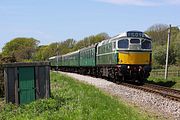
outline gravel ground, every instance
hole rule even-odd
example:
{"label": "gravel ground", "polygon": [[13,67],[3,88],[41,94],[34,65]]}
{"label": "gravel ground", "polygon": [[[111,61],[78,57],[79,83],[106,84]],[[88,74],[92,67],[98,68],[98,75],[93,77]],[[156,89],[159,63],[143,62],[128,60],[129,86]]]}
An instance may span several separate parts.
{"label": "gravel ground", "polygon": [[60,73],[65,74],[78,80],[95,86],[100,89],[111,94],[112,95],[120,97],[123,100],[129,103],[139,107],[144,111],[146,111],[155,114],[155,115],[157,118],[158,119],[165,119],[176,120],[180,120],[180,102],[173,101],[156,94],[152,93],[145,92],[141,90],[139,90],[132,88],[127,87],[122,85],[118,85],[116,84],[100,78],[94,78],[89,76],[85,76],[73,73],[68,73],[62,72]]}

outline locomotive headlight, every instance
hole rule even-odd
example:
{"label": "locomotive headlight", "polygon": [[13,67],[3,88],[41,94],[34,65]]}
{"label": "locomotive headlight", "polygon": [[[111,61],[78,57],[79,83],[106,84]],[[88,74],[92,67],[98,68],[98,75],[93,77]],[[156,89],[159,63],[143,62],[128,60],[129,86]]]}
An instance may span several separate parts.
{"label": "locomotive headlight", "polygon": [[142,66],[139,66],[139,69],[142,69]]}
{"label": "locomotive headlight", "polygon": [[130,66],[126,67],[129,69],[130,69]]}
{"label": "locomotive headlight", "polygon": [[143,69],[142,66],[139,66],[139,71],[141,71]]}

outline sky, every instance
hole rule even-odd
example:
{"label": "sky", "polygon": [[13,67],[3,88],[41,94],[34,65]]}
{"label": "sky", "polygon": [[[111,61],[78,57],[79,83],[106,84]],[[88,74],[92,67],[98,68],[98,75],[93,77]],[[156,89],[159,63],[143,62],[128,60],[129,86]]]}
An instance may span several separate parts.
{"label": "sky", "polygon": [[105,32],[111,36],[117,35],[119,33],[131,30],[136,30],[145,31],[151,26],[155,24],[171,24],[175,26],[180,24],[180,0],[0,0],[0,51],[6,43],[17,37],[31,37],[36,39],[40,41],[40,45],[44,45],[49,44],[53,42],[58,42],[63,41],[69,38],[72,38],[76,40],[80,40],[88,36],[97,34],[103,32]]}

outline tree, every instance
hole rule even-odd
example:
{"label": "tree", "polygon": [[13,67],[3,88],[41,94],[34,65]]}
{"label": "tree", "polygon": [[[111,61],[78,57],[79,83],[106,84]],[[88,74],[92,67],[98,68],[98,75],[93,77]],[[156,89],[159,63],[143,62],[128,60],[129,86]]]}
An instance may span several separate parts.
{"label": "tree", "polygon": [[176,64],[180,66],[180,32],[179,32],[174,40],[174,42],[172,44],[173,47],[176,55]]}
{"label": "tree", "polygon": [[42,61],[46,60],[46,56],[45,58],[46,55],[46,51],[45,53],[47,47],[49,46],[39,46],[36,51],[34,55],[33,56],[33,60],[36,61]]}
{"label": "tree", "polygon": [[39,41],[33,38],[16,38],[7,43],[6,44],[3,48],[2,51],[2,55],[5,56],[14,56],[18,62],[19,61],[31,60],[33,55],[35,52],[38,45]]}
{"label": "tree", "polygon": [[176,42],[180,40],[180,33],[179,35],[180,31],[178,27],[172,27],[171,30],[171,43],[174,42]]}
{"label": "tree", "polygon": [[57,44],[60,44],[58,43],[52,43],[49,45],[39,46],[36,52],[33,56],[33,60],[36,61],[44,61],[49,60],[47,59],[53,56],[56,56],[57,55],[57,51],[58,51],[62,48],[58,47],[57,49]]}
{"label": "tree", "polygon": [[146,33],[152,38],[153,42],[158,44],[161,45],[165,45],[167,40],[168,35],[167,31],[168,33],[167,29],[168,31],[168,25],[162,24],[156,24],[154,25],[153,25],[147,29]]}
{"label": "tree", "polygon": [[94,36],[93,35],[85,38],[84,39],[77,42],[75,42],[77,41],[71,38],[66,40],[62,42],[51,43],[50,45],[44,46],[40,46],[38,47],[36,52],[33,56],[33,60],[37,61],[48,60],[49,57],[56,56],[58,53],[58,55],[62,55],[79,49],[86,47],[99,42],[105,39],[109,38],[108,34],[104,33],[99,33],[101,34],[98,34]]}
{"label": "tree", "polygon": [[[168,26],[163,24],[156,24],[152,26],[145,32],[152,38],[153,44],[153,60],[156,66],[165,64],[166,52],[166,48],[168,33]],[[180,63],[180,47],[179,49],[180,43],[180,31],[178,27],[171,27],[171,39],[170,43],[169,60],[169,64],[175,64],[175,62],[178,66]]]}
{"label": "tree", "polygon": [[62,55],[73,51],[74,46],[75,48],[76,42],[74,39],[68,39],[62,42],[56,44],[58,44],[58,48],[57,53],[60,55]]}
{"label": "tree", "polygon": [[77,50],[82,48],[87,47],[93,44],[95,44],[104,40],[110,38],[108,34],[106,33],[100,33],[96,35],[92,35],[88,37],[86,37],[82,40],[78,41],[74,47],[74,50]]}

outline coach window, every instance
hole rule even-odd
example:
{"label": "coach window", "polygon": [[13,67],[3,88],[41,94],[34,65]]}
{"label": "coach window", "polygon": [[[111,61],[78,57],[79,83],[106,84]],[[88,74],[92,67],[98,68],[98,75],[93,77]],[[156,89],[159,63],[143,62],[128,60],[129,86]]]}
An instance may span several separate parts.
{"label": "coach window", "polygon": [[98,54],[100,54],[100,48],[98,48]]}
{"label": "coach window", "polygon": [[103,51],[101,52],[105,53],[106,49],[106,47],[107,46],[103,45]]}
{"label": "coach window", "polygon": [[108,52],[112,51],[111,50],[111,47],[109,43],[108,48]]}
{"label": "coach window", "polygon": [[113,42],[113,49],[117,48],[116,47],[116,42]]}
{"label": "coach window", "polygon": [[127,39],[121,39],[123,40],[119,40],[118,43],[118,48],[128,48],[129,46],[129,40]]}
{"label": "coach window", "polygon": [[151,41],[147,40],[143,40],[145,41],[142,41],[141,46],[142,49],[151,49]]}
{"label": "coach window", "polygon": [[91,51],[89,49],[88,54],[88,58],[90,58],[90,55]]}

